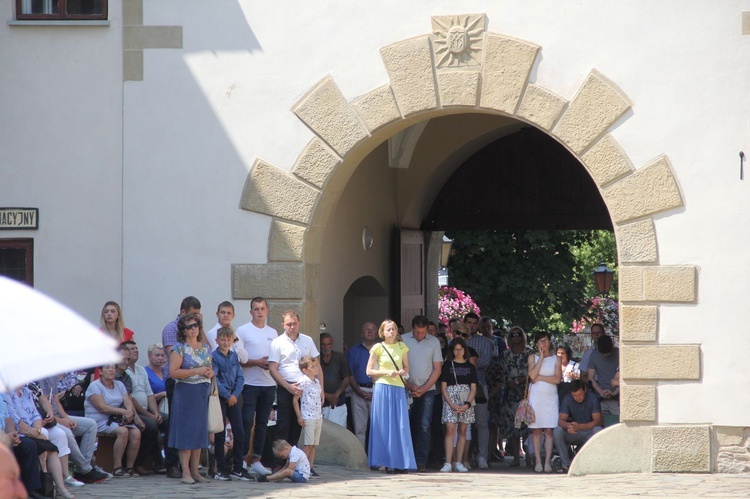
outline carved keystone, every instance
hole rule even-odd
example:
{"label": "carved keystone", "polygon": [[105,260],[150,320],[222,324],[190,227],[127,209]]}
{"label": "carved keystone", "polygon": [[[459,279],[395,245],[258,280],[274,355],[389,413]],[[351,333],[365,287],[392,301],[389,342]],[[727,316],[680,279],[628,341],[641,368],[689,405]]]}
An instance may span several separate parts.
{"label": "carved keystone", "polygon": [[385,67],[390,79],[392,89],[399,107],[404,116],[408,116],[417,112],[437,108],[437,101],[432,59],[430,50],[429,37],[426,35],[409,39],[381,48],[381,55]]}
{"label": "carved keystone", "polygon": [[485,37],[480,106],[513,115],[526,85],[540,46],[523,41],[495,34],[486,33]]}
{"label": "carved keystone", "polygon": [[[283,219],[308,224],[320,192],[294,177],[261,160],[256,160],[245,182],[239,207],[246,210],[269,215]],[[284,197],[278,194],[284,192]]]}

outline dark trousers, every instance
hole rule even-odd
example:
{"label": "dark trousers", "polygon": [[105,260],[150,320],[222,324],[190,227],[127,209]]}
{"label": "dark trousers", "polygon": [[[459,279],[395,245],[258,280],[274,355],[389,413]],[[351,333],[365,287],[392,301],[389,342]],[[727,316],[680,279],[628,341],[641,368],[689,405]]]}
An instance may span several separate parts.
{"label": "dark trousers", "polygon": [[431,389],[420,397],[414,397],[410,411],[410,425],[415,457],[418,466],[426,466],[430,447],[430,442],[431,426],[433,414],[433,408],[436,391]]}
{"label": "dark trousers", "polygon": [[171,447],[168,440],[169,430],[169,423],[173,420],[172,407],[172,399],[176,381],[168,377],[165,383],[169,409],[170,413],[169,421],[165,433],[165,467],[170,468],[179,465],[179,459],[177,450]]}
{"label": "dark trousers", "polygon": [[301,427],[298,422],[295,410],[293,404],[293,395],[285,389],[279,388],[277,391],[277,413],[276,438],[286,440],[291,446],[296,446],[301,433]]}
{"label": "dark trousers", "polygon": [[[242,472],[243,468],[243,453],[241,452],[242,444],[245,441],[242,414],[242,397],[238,399],[236,404],[230,407],[227,400],[220,397],[220,403],[222,411],[222,415],[225,422],[228,416],[232,429],[234,444],[235,446],[232,455],[233,466],[232,471]],[[225,430],[215,434],[214,446],[217,471],[222,472],[228,471],[226,466],[225,453],[226,424]]]}
{"label": "dark trousers", "polygon": [[19,445],[12,447],[12,450],[18,463],[21,473],[21,478],[25,488],[29,491],[35,491],[41,488],[41,479],[40,481],[41,472],[37,449],[36,445],[32,439],[22,437]]}
{"label": "dark trousers", "polygon": [[135,464],[139,466],[143,466],[145,461],[151,456],[152,465],[155,469],[163,466],[164,459],[162,458],[161,451],[159,444],[159,431],[168,433],[168,417],[162,416],[162,423],[158,424],[155,419],[141,415],[140,416],[146,426],[141,433],[141,443]]}
{"label": "dark trousers", "polygon": [[243,457],[249,452],[250,442],[253,426],[255,424],[255,430],[253,442],[253,457],[259,458],[262,456],[266,438],[268,419],[273,406],[274,399],[276,398],[276,386],[257,386],[245,385],[242,394],[242,415],[244,431],[244,442],[240,444],[240,440],[235,439],[235,453],[240,451]]}

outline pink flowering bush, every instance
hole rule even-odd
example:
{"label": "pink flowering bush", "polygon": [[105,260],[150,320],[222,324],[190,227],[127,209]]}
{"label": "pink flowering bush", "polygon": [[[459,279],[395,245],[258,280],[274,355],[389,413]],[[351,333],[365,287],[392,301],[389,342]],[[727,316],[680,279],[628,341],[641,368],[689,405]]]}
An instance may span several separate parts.
{"label": "pink flowering bush", "polygon": [[586,311],[580,319],[572,321],[572,331],[577,334],[583,332],[593,324],[598,323],[602,324],[607,334],[617,336],[619,335],[619,309],[617,301],[604,297],[596,297],[588,299],[584,304]]}
{"label": "pink flowering bush", "polygon": [[481,316],[480,309],[470,295],[457,288],[448,286],[443,286],[438,290],[439,299],[438,303],[439,315],[439,320],[447,325],[450,318],[457,317],[463,318],[466,313],[473,312]]}

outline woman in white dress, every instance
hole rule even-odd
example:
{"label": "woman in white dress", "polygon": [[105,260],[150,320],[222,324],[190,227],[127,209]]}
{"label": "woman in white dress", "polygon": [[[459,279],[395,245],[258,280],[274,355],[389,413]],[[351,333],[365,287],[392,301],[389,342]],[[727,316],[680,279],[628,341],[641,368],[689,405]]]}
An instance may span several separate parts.
{"label": "woman in white dress", "polygon": [[[552,348],[550,336],[548,332],[537,332],[534,341],[539,352],[528,357],[528,372],[531,384],[529,391],[529,400],[536,416],[535,422],[528,426],[532,431],[532,441],[535,452],[535,472],[539,473],[543,472],[552,473],[551,461],[553,448],[553,429],[557,427],[559,414],[558,397],[556,385],[560,382],[561,360]],[[545,452],[545,462],[543,467],[541,458],[542,440],[542,432],[545,436],[544,448]]]}

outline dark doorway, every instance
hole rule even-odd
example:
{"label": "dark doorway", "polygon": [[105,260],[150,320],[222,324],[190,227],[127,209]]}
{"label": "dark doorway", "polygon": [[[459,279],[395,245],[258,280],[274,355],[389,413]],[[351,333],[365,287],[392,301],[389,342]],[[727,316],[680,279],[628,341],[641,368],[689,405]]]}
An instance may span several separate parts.
{"label": "dark doorway", "polygon": [[27,284],[33,287],[33,238],[20,238],[18,239],[0,239],[0,275],[8,277]]}

